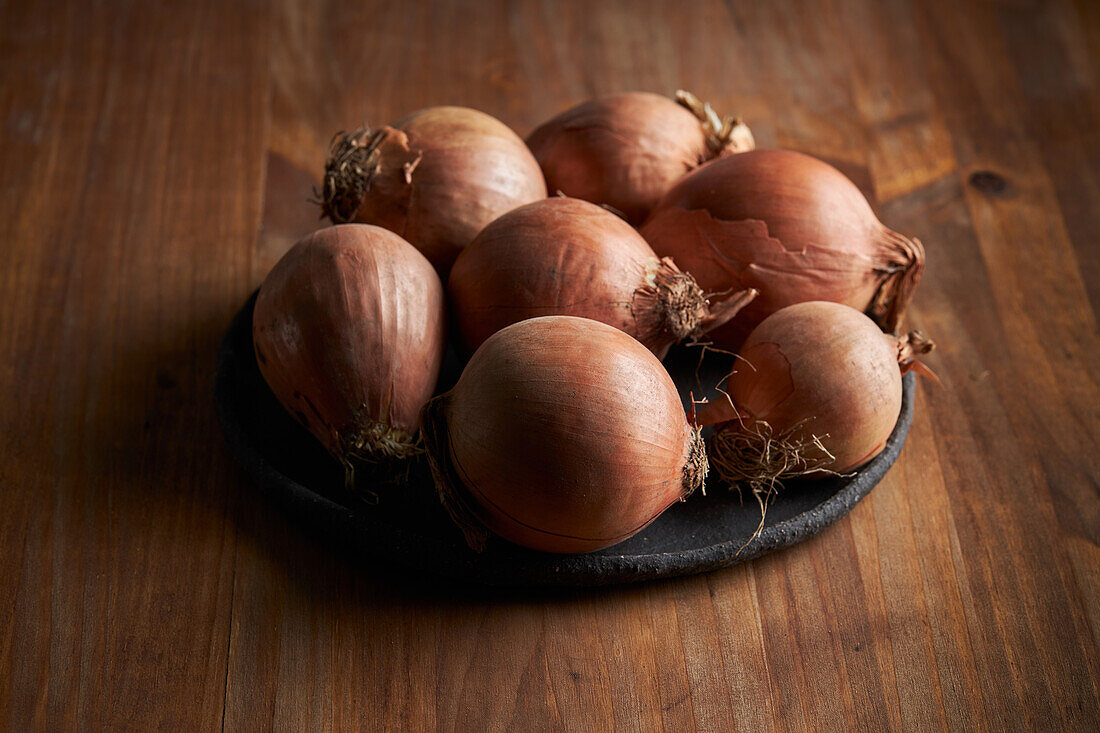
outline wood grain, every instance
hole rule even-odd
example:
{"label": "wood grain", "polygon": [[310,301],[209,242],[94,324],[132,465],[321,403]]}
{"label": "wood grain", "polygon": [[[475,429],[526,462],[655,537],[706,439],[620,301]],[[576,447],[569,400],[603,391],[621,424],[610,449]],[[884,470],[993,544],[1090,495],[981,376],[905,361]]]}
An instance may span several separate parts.
{"label": "wood grain", "polygon": [[[0,497],[0,727],[16,730],[150,729],[767,730],[1086,730],[1100,721],[1100,245],[1100,11],[1088,0],[996,3],[839,0],[770,3],[548,2],[318,3],[282,0],[276,3],[88,4],[0,5],[0,230],[6,253],[0,274]],[[596,591],[494,591],[411,577],[342,555],[269,504],[238,471],[219,436],[210,398],[216,345],[233,312],[294,240],[321,225],[310,198],[331,134],[366,121],[380,124],[433,103],[466,104],[494,114],[521,132],[590,95],[630,88],[669,93],[679,86],[747,118],[761,145],[793,147],[831,160],[862,187],[886,224],[925,242],[929,264],[908,319],[939,343],[928,361],[943,385],[922,384],[907,448],[883,482],[846,518],[814,540],[742,566],[692,578]]]}

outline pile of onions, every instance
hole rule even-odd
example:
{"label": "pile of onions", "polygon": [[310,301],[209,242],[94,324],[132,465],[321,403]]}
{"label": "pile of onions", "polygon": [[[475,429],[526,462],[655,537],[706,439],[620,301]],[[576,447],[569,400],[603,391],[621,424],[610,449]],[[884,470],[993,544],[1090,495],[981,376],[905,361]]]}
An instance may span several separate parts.
{"label": "pile of onions", "polygon": [[782,307],[803,301],[826,300],[844,304],[865,312],[886,331],[895,332],[923,269],[924,251],[919,241],[903,237],[880,224],[858,187],[835,168],[813,157],[785,150],[758,150],[717,160],[688,175],[666,194],[640,231],[659,256],[672,256],[682,268],[693,273],[704,290],[717,291],[757,288],[761,295],[734,321],[709,335],[717,344],[736,348],[759,322]]}
{"label": "pile of onions", "polygon": [[712,307],[691,275],[680,272],[670,258],[659,259],[638,232],[606,209],[577,199],[558,197],[535,202],[511,211],[487,226],[457,258],[447,283],[453,318],[467,353],[471,353],[491,335],[514,322],[545,315],[568,315],[595,319],[625,331],[662,358],[672,344],[690,337],[697,337],[727,321],[755,296],[755,291],[741,292]]}
{"label": "pile of onions", "polygon": [[902,400],[902,376],[911,369],[926,370],[914,357],[931,350],[933,344],[916,331],[901,337],[885,334],[863,313],[842,304],[817,301],[787,306],[767,318],[748,336],[724,388],[728,396],[703,406],[695,415],[700,425],[717,425],[710,447],[710,462],[725,481],[750,487],[759,498],[773,491],[778,481],[794,477],[833,475],[851,471],[880,454],[899,417]]}
{"label": "pile of onions", "polygon": [[295,244],[274,267],[260,287],[253,314],[253,341],[260,371],[278,400],[346,467],[349,483],[353,477],[353,459],[406,458],[418,450],[414,441],[421,409],[435,390],[445,346],[444,294],[441,282],[428,260],[399,236],[379,227],[355,224],[321,229]]}
{"label": "pile of onions", "polygon": [[571,108],[543,124],[528,136],[527,141],[545,175],[549,190],[612,207],[621,212],[634,225],[641,223],[655,204],[677,179],[707,161],[729,153],[751,150],[755,145],[751,133],[741,121],[731,117],[720,119],[711,107],[688,92],[679,91],[676,101],[657,94],[636,92],[600,97]]}
{"label": "pile of onions", "polygon": [[475,550],[484,546],[487,528],[508,540],[538,550],[560,553],[587,552],[617,543],[643,529],[669,506],[702,486],[707,470],[706,451],[698,431],[688,423],[674,383],[656,357],[630,336],[603,323],[569,316],[548,316],[515,323],[491,336],[472,357],[454,388],[425,406],[423,421],[424,439],[442,501]]}
{"label": "pile of onions", "polygon": [[321,195],[323,211],[334,223],[357,222],[382,226],[401,235],[423,253],[441,273],[445,273],[458,254],[488,222],[516,206],[546,197],[546,185],[537,163],[522,140],[509,127],[483,112],[461,107],[444,106],[425,109],[377,130],[362,129],[335,137],[327,163]]}

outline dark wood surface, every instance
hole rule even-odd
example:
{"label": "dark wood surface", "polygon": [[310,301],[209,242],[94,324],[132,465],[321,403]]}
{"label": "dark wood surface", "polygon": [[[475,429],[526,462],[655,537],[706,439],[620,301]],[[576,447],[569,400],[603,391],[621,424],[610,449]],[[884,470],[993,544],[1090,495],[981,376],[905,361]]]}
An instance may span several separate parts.
{"label": "dark wood surface", "polygon": [[[0,8],[0,354],[0,729],[335,729],[916,730],[1095,729],[1100,719],[1100,387],[1096,314],[1100,293],[1100,7],[1089,0],[987,3],[845,0],[797,3],[517,2],[307,4],[276,2],[2,4]],[[925,241],[929,264],[908,320],[934,336],[940,347],[927,361],[944,383],[920,385],[912,433],[898,464],[850,516],[812,541],[736,568],[679,580],[597,591],[491,592],[381,571],[306,534],[256,493],[233,463],[215,423],[211,394],[216,345],[231,316],[291,242],[320,224],[308,199],[331,133],[366,120],[382,123],[424,106],[450,102],[484,109],[524,134],[545,118],[593,94],[634,88],[668,93],[682,86],[748,119],[761,145],[794,147],[835,161],[868,193],[885,224]]]}

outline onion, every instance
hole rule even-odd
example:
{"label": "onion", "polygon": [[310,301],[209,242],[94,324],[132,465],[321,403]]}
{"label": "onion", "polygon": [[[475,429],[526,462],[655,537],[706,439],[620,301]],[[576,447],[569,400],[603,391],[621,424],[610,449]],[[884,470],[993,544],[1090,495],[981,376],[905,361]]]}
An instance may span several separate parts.
{"label": "onion", "polygon": [[912,369],[926,369],[913,358],[932,349],[934,345],[915,330],[903,338],[884,334],[865,314],[842,304],[817,301],[787,306],[767,318],[748,336],[724,388],[728,397],[703,406],[695,415],[699,425],[717,425],[710,449],[711,463],[726,481],[751,487],[755,493],[770,493],[781,479],[843,473],[863,465],[881,452],[899,417],[902,399],[902,375]]}
{"label": "onion", "polygon": [[528,136],[527,141],[544,172],[549,190],[612,207],[621,212],[634,225],[641,223],[663,194],[682,176],[706,161],[728,153],[751,150],[755,144],[748,126],[731,116],[720,120],[711,107],[687,92],[679,91],[675,101],[657,94],[638,92],[618,94],[594,99],[567,110],[543,124]]}
{"label": "onion", "polygon": [[660,362],[637,341],[617,329],[592,320],[566,316],[550,316],[521,321],[494,334],[475,352],[454,388],[425,406],[423,437],[442,501],[475,550],[483,547],[488,529],[510,541],[538,550],[561,553],[591,551],[620,542],[642,529],[675,501],[683,499],[703,484],[707,468],[704,444],[697,430],[688,424],[676,387]]}
{"label": "onion", "polygon": [[488,223],[513,207],[546,197],[545,183],[538,165],[524,143],[509,127],[485,113],[462,107],[443,106],[425,109],[375,131],[364,127],[352,133],[340,133],[335,137],[327,163],[321,195],[323,211],[334,223],[357,222],[379,225],[398,233],[420,250],[440,272],[445,273],[459,252]]}
{"label": "onion", "polygon": [[260,371],[276,397],[344,465],[351,482],[353,459],[405,458],[418,450],[414,441],[420,409],[434,392],[445,347],[444,293],[439,278],[425,257],[397,235],[382,228],[358,224],[332,227],[315,232],[294,245],[273,268],[260,287],[253,315],[253,340]]}
{"label": "onion", "polygon": [[689,337],[696,337],[731,318],[756,292],[741,293],[711,308],[706,297],[690,275],[680,272],[671,259],[658,259],[644,239],[628,224],[599,206],[575,199],[558,197],[541,200],[513,210],[487,226],[457,258],[448,282],[452,314],[467,354],[473,352],[483,341],[503,327],[528,318],[547,315],[570,315],[594,319],[616,327],[636,338],[661,359],[672,344]]}
{"label": "onion", "polygon": [[923,269],[924,251],[919,241],[907,239],[880,224],[859,189],[834,167],[807,155],[784,150],[760,150],[717,160],[682,179],[660,202],[640,232],[659,255],[672,257],[708,291],[755,288],[762,294],[736,320],[709,335],[714,342],[736,348],[750,331],[768,315],[787,305],[812,300],[826,300],[845,304],[865,312],[887,331],[895,332]]}

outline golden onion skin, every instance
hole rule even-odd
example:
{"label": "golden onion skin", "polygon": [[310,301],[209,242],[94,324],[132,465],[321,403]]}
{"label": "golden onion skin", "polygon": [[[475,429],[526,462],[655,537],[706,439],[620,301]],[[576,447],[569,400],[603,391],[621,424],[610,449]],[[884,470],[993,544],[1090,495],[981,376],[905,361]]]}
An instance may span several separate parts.
{"label": "golden onion skin", "polygon": [[[769,436],[783,436],[792,445],[811,446],[816,438],[832,458],[815,447],[808,447],[802,463],[792,461],[788,473],[770,477],[779,479],[803,475],[826,475],[820,471],[805,471],[815,465],[832,473],[844,473],[860,466],[882,452],[901,411],[903,369],[899,364],[899,338],[883,333],[869,317],[848,306],[829,302],[807,302],[785,307],[764,320],[744,342],[738,361],[723,387],[730,399],[718,399],[698,411],[697,418],[702,425],[717,424],[716,432],[728,431],[760,434],[759,423],[767,423]],[[721,460],[715,460],[715,467],[721,472]]]}
{"label": "golden onion skin", "polygon": [[896,331],[923,270],[925,252],[919,241],[908,239],[882,225],[857,187],[837,169],[811,156],[787,150],[757,150],[712,161],[681,180],[662,199],[640,231],[659,256],[673,257],[679,266],[694,275],[702,288],[709,292],[755,288],[761,293],[734,321],[708,334],[718,345],[737,349],[751,330],[772,313],[794,303],[817,300],[839,302],[867,313],[886,331]]}
{"label": "golden onion skin", "polygon": [[486,224],[514,207],[546,197],[547,192],[542,172],[523,140],[499,120],[482,112],[464,107],[444,106],[423,109],[378,130],[361,130],[337,139],[326,165],[323,211],[334,223],[353,222],[379,225],[398,233],[421,251],[444,277],[458,254]]}
{"label": "golden onion skin", "polygon": [[[539,126],[527,138],[527,143],[545,174],[548,190],[617,209],[633,225],[639,225],[658,201],[679,178],[714,157],[751,148],[754,143],[747,127],[737,121],[736,131],[708,130],[706,116],[689,110],[689,105],[661,95],[645,92],[628,92],[591,99],[563,112]],[[697,108],[702,104],[691,95],[686,95]]]}
{"label": "golden onion skin", "polygon": [[672,344],[687,338],[702,336],[714,320],[731,318],[740,308],[739,301],[711,304],[690,275],[680,272],[673,261],[659,259],[638,232],[617,216],[596,205],[576,199],[555,196],[517,208],[488,225],[458,257],[448,279],[448,292],[452,317],[465,353],[471,353],[500,328],[525,319],[547,315],[569,315],[594,319],[613,326],[633,336],[662,359]]}
{"label": "golden onion skin", "polygon": [[665,510],[701,484],[707,468],[698,432],[688,423],[674,383],[656,357],[630,336],[606,324],[571,316],[550,316],[521,321],[494,334],[474,354],[455,387],[425,408],[425,438],[444,503],[475,548],[483,542],[485,528],[510,541],[537,550],[561,553],[587,552],[618,543],[641,530]]}

